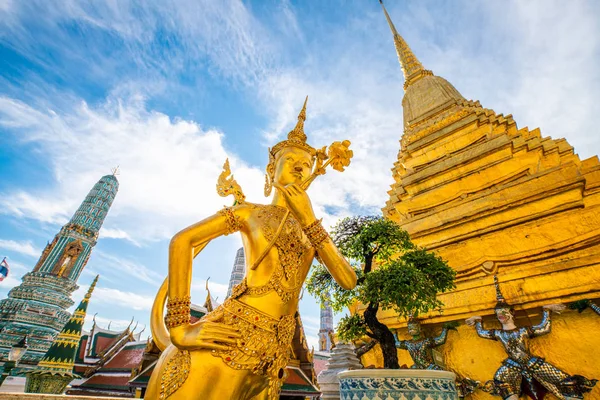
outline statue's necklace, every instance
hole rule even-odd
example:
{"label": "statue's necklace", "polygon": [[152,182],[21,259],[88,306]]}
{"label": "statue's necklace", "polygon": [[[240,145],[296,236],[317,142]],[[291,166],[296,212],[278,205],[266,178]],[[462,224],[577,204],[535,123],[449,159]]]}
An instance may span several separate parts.
{"label": "statue's necklace", "polygon": [[308,247],[302,240],[302,230],[298,221],[289,214],[285,208],[273,205],[267,205],[262,207],[257,216],[260,221],[260,229],[265,238],[270,241],[274,239],[277,229],[281,223],[282,218],[287,215],[279,236],[275,240],[275,246],[278,250],[280,266],[286,281],[290,283],[292,287],[298,286],[298,274],[303,261],[303,256]]}

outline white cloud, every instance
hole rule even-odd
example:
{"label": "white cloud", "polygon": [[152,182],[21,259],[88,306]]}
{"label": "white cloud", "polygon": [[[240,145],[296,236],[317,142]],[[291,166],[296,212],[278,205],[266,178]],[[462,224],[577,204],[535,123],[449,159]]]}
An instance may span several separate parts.
{"label": "white cloud", "polygon": [[[107,172],[111,166],[120,165],[121,170],[119,191],[105,223],[107,228],[103,235],[128,239],[135,238],[136,242],[167,238],[192,221],[196,221],[221,208],[225,201],[216,194],[215,184],[224,162],[228,157],[238,180],[262,181],[261,172],[246,165],[233,154],[228,154],[222,143],[222,133],[212,129],[204,130],[197,122],[170,118],[165,114],[146,110],[144,102],[138,96],[127,99],[109,98],[104,104],[93,108],[83,101],[70,110],[40,110],[14,99],[2,97],[0,101],[0,125],[19,129],[21,139],[39,144],[41,152],[48,154],[53,164],[58,183],[51,193],[6,193],[0,199],[4,212],[50,222],[63,222],[65,209],[75,211],[77,205],[98,179]],[[260,197],[260,182],[248,186],[247,196]],[[110,225],[113,220],[119,222],[119,229]]]}
{"label": "white cloud", "polygon": [[71,209],[75,212],[77,205],[76,200],[65,195],[58,197],[54,194],[45,192],[35,195],[23,191],[17,190],[0,199],[1,208],[0,213],[7,214],[11,214],[20,217],[31,218],[42,222],[62,225],[66,223],[69,219],[65,211]]}
{"label": "white cloud", "polygon": [[15,252],[33,257],[37,257],[40,256],[41,252],[40,250],[34,247],[31,241],[17,241],[0,239],[0,249],[3,249]]}
{"label": "white cloud", "polygon": [[135,240],[126,232],[120,229],[116,228],[113,229],[109,228],[102,228],[99,233],[99,238],[125,239],[126,240],[139,247],[140,246],[139,242]]}
{"label": "white cloud", "polygon": [[[247,85],[252,85],[263,77],[277,50],[276,42],[244,3],[234,0],[215,2],[207,0],[186,0],[174,2],[152,1],[136,4],[126,1],[111,3],[89,3],[66,0],[48,8],[44,2],[32,2],[28,4],[17,2],[6,3],[1,28],[5,28],[11,46],[43,66],[52,67],[54,62],[35,50],[39,47],[60,54],[75,66],[87,67],[85,72],[114,83],[118,86],[125,80],[148,75],[152,79],[144,79],[143,84],[164,90],[165,76],[170,80],[169,89],[178,84],[176,77],[179,73],[209,68],[209,73],[222,76]],[[123,47],[102,43],[87,52],[86,57],[76,51],[77,43],[65,30],[56,29],[65,22],[108,34]],[[51,31],[53,35],[39,35],[36,43],[32,43],[31,34],[23,25],[29,14],[44,9],[44,19],[36,22],[46,30]],[[135,66],[134,70],[122,68],[121,59],[133,62]],[[61,65],[56,74],[64,73],[65,66]],[[165,39],[174,45],[161,46]],[[205,65],[208,58],[211,65]],[[115,79],[116,75],[125,79]]]}
{"label": "white cloud", "polygon": [[317,336],[311,336],[307,335],[306,338],[309,350],[310,349],[314,349],[316,352],[319,348],[319,340]]}
{"label": "white cloud", "polygon": [[95,254],[103,260],[102,263],[108,271],[119,276],[126,274],[131,278],[138,279],[148,284],[157,285],[165,278],[153,270],[133,260],[127,258],[115,256],[99,250],[95,250]]}
{"label": "white cloud", "polygon": [[[122,290],[100,286],[96,286],[92,294],[92,297],[90,303],[97,304],[104,304],[118,307],[122,310],[123,308],[133,310],[146,312],[150,310],[154,301],[154,296],[150,296]],[[89,285],[81,285],[78,290],[73,293],[71,297],[75,302],[70,311],[72,311],[79,303],[89,289]]]}

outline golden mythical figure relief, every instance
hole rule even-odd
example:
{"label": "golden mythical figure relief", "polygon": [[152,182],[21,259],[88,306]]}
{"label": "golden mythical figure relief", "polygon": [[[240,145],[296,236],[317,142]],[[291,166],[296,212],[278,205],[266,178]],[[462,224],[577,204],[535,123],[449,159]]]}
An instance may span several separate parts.
{"label": "golden mythical figure relief", "polygon": [[[356,275],[315,216],[306,190],[316,176],[324,174],[328,165],[341,172],[349,165],[352,154],[349,141],[335,142],[328,148],[315,149],[306,143],[304,128],[306,100],[296,126],[288,135],[288,139],[276,144],[269,152],[265,190],[266,197],[276,188],[271,204],[263,205],[246,202],[240,187],[231,175],[227,161],[216,188],[220,195],[235,195],[234,206],[226,208],[176,234],[170,242],[168,277],[159,290],[152,310],[151,323],[153,337],[162,353],[149,382],[145,398],[149,400],[162,399],[208,400],[215,399],[277,399],[283,381],[294,331],[300,291],[314,258],[318,257],[342,288],[351,289],[356,285]],[[248,266],[246,276],[223,303],[196,323],[190,323],[190,290],[192,275],[192,260],[212,239],[237,232],[241,233]],[[163,314],[166,301],[167,315]]]}

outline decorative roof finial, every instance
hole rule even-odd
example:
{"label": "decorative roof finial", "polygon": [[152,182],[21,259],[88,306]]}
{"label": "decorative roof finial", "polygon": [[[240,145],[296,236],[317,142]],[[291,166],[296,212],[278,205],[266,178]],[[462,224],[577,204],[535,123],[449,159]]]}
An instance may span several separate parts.
{"label": "decorative roof finial", "polygon": [[117,167],[111,168],[112,175],[115,176],[119,175],[120,173],[119,169],[119,165],[115,166]]}
{"label": "decorative roof finial", "polygon": [[133,324],[135,317],[136,316],[132,316],[132,318],[127,328],[126,327],[126,331],[130,331],[131,325]]}
{"label": "decorative roof finial", "polygon": [[392,32],[395,46],[404,75],[405,81],[405,89],[412,83],[419,79],[421,77],[427,75],[432,75],[432,71],[425,70],[423,66],[414,54],[408,45],[402,37],[397,31],[384,5],[382,0],[379,0],[390,28]]}
{"label": "decorative roof finial", "polygon": [[207,293],[207,295],[204,306],[207,310],[208,312],[212,312],[214,308],[212,302],[212,300],[210,292],[208,285],[209,279],[210,281],[210,277],[208,277],[206,281],[206,285],[205,286]]}

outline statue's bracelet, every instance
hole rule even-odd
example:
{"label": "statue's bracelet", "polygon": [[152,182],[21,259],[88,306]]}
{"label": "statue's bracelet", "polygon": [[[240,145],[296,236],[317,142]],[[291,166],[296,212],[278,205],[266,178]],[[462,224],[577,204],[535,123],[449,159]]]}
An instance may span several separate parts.
{"label": "statue's bracelet", "polygon": [[165,323],[168,329],[172,329],[173,328],[181,325],[188,324],[191,322],[191,318],[189,314],[187,315],[171,315],[167,314],[165,318]]}
{"label": "statue's bracelet", "polygon": [[167,306],[167,313],[165,317],[165,322],[168,328],[170,329],[174,327],[188,323],[191,321],[190,312],[191,300],[190,296],[186,296],[181,298],[174,297],[168,299]]}
{"label": "statue's bracelet", "polygon": [[325,241],[329,238],[329,234],[327,232],[321,225],[322,219],[318,219],[312,223],[302,229],[308,238],[312,246],[316,249],[321,249]]}

